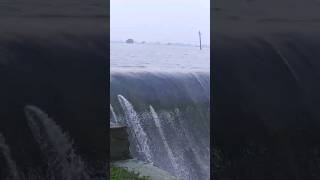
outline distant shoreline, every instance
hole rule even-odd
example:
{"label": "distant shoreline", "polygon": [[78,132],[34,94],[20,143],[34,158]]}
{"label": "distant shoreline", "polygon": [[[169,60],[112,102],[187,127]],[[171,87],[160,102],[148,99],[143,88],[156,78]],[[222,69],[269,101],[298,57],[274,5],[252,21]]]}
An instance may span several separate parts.
{"label": "distant shoreline", "polygon": [[[172,43],[168,44],[170,43],[156,42],[146,42],[144,43],[140,42],[136,42],[132,44],[142,44],[140,45],[144,44],[149,45],[147,44],[152,45],[159,45],[174,46],[182,46],[195,47],[199,47],[199,45],[195,44],[179,43]],[[117,43],[128,44],[124,41],[116,41],[112,40],[112,41],[109,42],[112,43]],[[210,48],[210,45],[207,45],[205,44],[201,46],[204,48]]]}

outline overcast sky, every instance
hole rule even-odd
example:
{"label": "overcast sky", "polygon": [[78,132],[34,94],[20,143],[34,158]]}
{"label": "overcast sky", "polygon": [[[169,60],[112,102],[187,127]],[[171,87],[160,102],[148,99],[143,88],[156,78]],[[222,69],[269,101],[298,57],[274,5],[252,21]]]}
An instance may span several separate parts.
{"label": "overcast sky", "polygon": [[116,41],[120,40],[123,41],[129,38],[132,38],[138,41],[156,42],[157,41],[165,43],[168,42],[175,42],[193,44],[198,44],[198,31],[202,31],[202,37],[204,44],[210,44],[210,0],[111,0],[110,12],[111,20],[111,40]]}

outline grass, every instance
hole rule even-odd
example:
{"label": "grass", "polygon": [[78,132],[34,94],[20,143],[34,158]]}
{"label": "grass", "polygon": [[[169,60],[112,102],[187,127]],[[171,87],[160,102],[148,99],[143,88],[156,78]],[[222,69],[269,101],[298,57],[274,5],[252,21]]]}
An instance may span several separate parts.
{"label": "grass", "polygon": [[123,168],[112,166],[111,165],[110,174],[111,180],[150,180],[149,178],[145,176],[141,177],[140,177],[138,173],[130,172]]}

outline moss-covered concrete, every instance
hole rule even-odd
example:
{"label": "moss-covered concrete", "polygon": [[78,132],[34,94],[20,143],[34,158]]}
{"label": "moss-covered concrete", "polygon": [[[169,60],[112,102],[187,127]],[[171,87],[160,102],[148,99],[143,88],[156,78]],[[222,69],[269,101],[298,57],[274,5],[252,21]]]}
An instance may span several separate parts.
{"label": "moss-covered concrete", "polygon": [[130,158],[129,145],[128,135],[126,131],[126,126],[115,126],[110,128],[110,157],[111,161],[123,160],[128,159]]}

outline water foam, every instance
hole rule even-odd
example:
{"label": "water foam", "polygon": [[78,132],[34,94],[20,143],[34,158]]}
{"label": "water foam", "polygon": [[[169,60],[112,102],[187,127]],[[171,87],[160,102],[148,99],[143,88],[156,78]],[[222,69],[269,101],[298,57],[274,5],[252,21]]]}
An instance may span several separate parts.
{"label": "water foam", "polygon": [[[209,106],[210,98],[210,87],[209,74],[201,72],[185,73],[187,72],[172,73],[160,72],[112,72],[111,77],[110,103],[116,111],[114,112],[118,119],[125,119],[128,125],[131,156],[140,160],[146,160],[146,155],[152,159],[153,165],[162,169],[181,179],[188,180],[199,179],[206,180],[210,179],[210,150],[209,146],[210,126],[210,110]],[[140,144],[146,144],[148,149],[145,153]]]}
{"label": "water foam", "polygon": [[135,137],[135,140],[137,143],[138,152],[143,155],[145,156],[145,160],[150,163],[153,163],[153,161],[149,145],[149,139],[141,125],[139,121],[139,118],[131,103],[124,97],[122,95],[118,95],[118,98],[126,117],[126,121],[130,131],[130,134],[134,136],[131,137]]}

